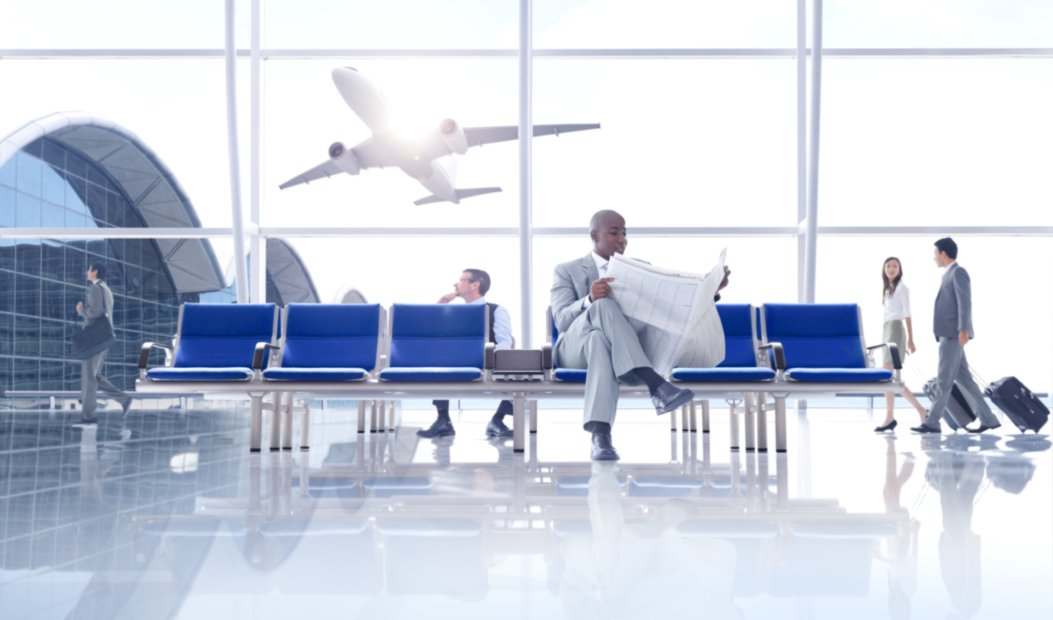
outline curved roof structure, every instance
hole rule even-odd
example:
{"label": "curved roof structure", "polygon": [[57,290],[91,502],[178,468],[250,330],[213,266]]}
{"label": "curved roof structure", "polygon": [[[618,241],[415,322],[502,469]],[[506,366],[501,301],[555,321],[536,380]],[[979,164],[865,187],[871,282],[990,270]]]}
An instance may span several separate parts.
{"label": "curved roof structure", "polygon": [[268,238],[266,244],[266,266],[268,289],[272,287],[278,298],[273,300],[268,290],[268,300],[283,305],[291,303],[319,303],[319,297],[312,279],[301,258],[292,246],[284,240],[275,238]]}
{"label": "curved roof structure", "polygon": [[[46,137],[92,161],[122,189],[147,227],[200,227],[200,223],[189,200],[172,173],[150,149],[133,133],[112,122],[84,113],[58,112],[29,123],[0,141],[0,166],[33,141]],[[211,245],[204,239],[154,239],[177,293],[196,293],[219,290],[225,287],[224,277]]]}

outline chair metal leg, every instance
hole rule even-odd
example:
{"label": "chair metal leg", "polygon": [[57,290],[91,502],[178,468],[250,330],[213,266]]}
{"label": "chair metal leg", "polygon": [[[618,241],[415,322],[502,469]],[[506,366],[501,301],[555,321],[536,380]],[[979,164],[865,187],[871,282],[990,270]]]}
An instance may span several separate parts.
{"label": "chair metal leg", "polygon": [[262,405],[263,393],[250,394],[250,452],[261,452],[262,421]]}
{"label": "chair metal leg", "polygon": [[302,452],[310,449],[310,441],[309,437],[310,427],[310,402],[309,400],[304,403],[301,421],[302,426],[301,431],[301,437],[300,448]]}
{"label": "chair metal leg", "polygon": [[775,416],[776,452],[781,453],[787,452],[786,421],[786,395],[775,396]]}
{"label": "chair metal leg", "polygon": [[272,419],[270,442],[270,451],[274,452],[280,450],[281,446],[281,402],[282,398],[280,393],[272,393],[272,409],[271,421]]}
{"label": "chair metal leg", "polygon": [[676,413],[672,412],[669,416],[670,426],[670,431],[675,433],[677,429],[676,422]]}
{"label": "chair metal leg", "polygon": [[530,421],[530,434],[537,434],[538,424],[538,400],[532,400],[528,401]]}
{"label": "chair metal leg", "polygon": [[358,400],[358,410],[357,433],[365,433],[365,421],[366,409],[369,402],[362,400]]}
{"label": "chair metal leg", "polygon": [[522,454],[525,450],[525,440],[526,434],[525,430],[526,420],[526,412],[525,414],[526,401],[525,394],[521,393],[516,393],[512,395],[513,411],[513,452]]}
{"label": "chair metal leg", "polygon": [[745,394],[743,401],[745,436],[745,448],[747,452],[754,452],[756,449],[756,437],[755,418],[750,395]]}
{"label": "chair metal leg", "polygon": [[284,395],[278,393],[278,400],[282,407],[283,426],[282,431],[282,449],[288,451],[292,451],[292,428],[294,393],[289,393]]}
{"label": "chair metal leg", "polygon": [[692,401],[689,406],[689,432],[693,433],[697,433],[697,419],[698,401]]}
{"label": "chair metal leg", "polygon": [[369,433],[376,433],[378,428],[378,422],[379,410],[383,405],[382,401],[372,401],[371,406],[370,422]]}
{"label": "chair metal leg", "polygon": [[767,413],[764,396],[756,393],[755,397],[757,404],[757,450],[760,452],[768,452],[768,436]]}
{"label": "chair metal leg", "polygon": [[733,451],[738,451],[740,447],[739,436],[739,432],[737,416],[735,409],[735,403],[728,401],[729,409],[730,431],[730,449]]}
{"label": "chair metal leg", "polygon": [[690,403],[682,406],[680,411],[681,417],[681,427],[680,427],[683,432],[688,432],[690,426],[689,421],[689,417]]}
{"label": "chair metal leg", "polygon": [[710,402],[706,400],[701,401],[702,417],[702,433],[710,433]]}

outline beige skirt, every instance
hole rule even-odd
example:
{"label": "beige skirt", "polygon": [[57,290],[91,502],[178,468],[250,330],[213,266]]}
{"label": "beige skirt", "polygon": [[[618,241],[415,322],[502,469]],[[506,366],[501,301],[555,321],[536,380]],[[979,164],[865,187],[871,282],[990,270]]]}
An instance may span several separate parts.
{"label": "beige skirt", "polygon": [[[901,360],[905,359],[908,354],[906,345],[907,339],[905,325],[903,320],[884,321],[882,342],[896,344],[899,350]],[[883,349],[883,363],[891,364],[891,358],[887,349]]]}

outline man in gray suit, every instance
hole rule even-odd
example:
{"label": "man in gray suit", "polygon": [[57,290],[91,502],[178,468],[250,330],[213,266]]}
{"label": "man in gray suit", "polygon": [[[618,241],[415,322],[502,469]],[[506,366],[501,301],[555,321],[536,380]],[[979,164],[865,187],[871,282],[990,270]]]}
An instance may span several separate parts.
{"label": "man in gray suit", "polygon": [[[640,335],[648,328],[645,324],[625,317],[617,303],[611,297],[610,278],[604,277],[611,255],[624,253],[627,243],[624,217],[613,211],[603,209],[592,216],[590,227],[593,250],[584,257],[561,264],[555,268],[550,303],[553,318],[560,335],[554,348],[556,366],[587,369],[585,393],[584,429],[592,434],[592,460],[616,460],[620,457],[612,445],[611,432],[617,406],[620,383],[631,385],[647,384],[658,415],[664,414],[690,402],[694,395],[690,390],[678,388],[663,379],[655,372],[640,343]],[[727,285],[726,275],[720,289]]]}
{"label": "man in gray suit", "polygon": [[920,433],[941,433],[940,418],[946,408],[955,384],[963,391],[968,401],[976,406],[980,424],[967,430],[976,434],[1001,426],[987,405],[983,395],[970,373],[964,350],[965,346],[973,336],[971,309],[971,283],[968,273],[956,263],[958,249],[956,243],[948,237],[935,241],[934,259],[938,267],[946,268],[935,302],[933,327],[939,348],[939,357],[937,379],[940,396],[933,402],[924,422],[911,430]]}
{"label": "man in gray suit", "polygon": [[[123,413],[127,412],[132,402],[131,398],[108,380],[102,373],[102,368],[107,352],[103,351],[82,361],[81,376],[82,400],[82,424],[95,424],[96,394],[99,387],[120,401]],[[104,265],[90,264],[87,271],[87,278],[91,285],[88,290],[87,303],[77,301],[76,312],[83,317],[85,327],[97,320],[109,320],[112,328],[112,317],[114,302],[113,294],[104,280],[106,273]]]}

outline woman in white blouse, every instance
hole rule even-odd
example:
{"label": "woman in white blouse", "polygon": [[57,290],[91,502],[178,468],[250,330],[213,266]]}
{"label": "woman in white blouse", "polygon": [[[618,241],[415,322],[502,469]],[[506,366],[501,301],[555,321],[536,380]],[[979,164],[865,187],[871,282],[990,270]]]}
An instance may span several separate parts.
{"label": "woman in white blouse", "polygon": [[[882,270],[884,315],[883,342],[896,343],[902,357],[917,350],[914,344],[908,287],[902,282],[903,271],[899,259],[895,257],[889,257],[884,262]],[[875,428],[875,432],[886,432],[894,430],[897,424],[894,415],[895,395],[889,392],[886,396],[887,413],[883,424]],[[927,412],[914,396],[910,389],[904,389],[901,393],[904,398],[914,406],[924,422]],[[892,363],[887,348],[884,352],[884,367],[891,369]]]}

